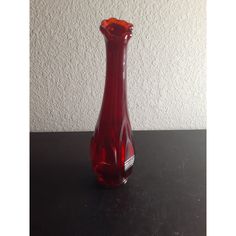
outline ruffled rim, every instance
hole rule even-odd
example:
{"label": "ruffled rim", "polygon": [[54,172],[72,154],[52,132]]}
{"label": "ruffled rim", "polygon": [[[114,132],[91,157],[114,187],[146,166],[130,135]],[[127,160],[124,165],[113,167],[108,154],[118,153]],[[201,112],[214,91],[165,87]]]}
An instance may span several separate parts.
{"label": "ruffled rim", "polygon": [[117,19],[115,18],[110,18],[102,21],[100,27],[101,32],[109,39],[128,39],[132,37],[133,24],[130,23],[126,21]]}

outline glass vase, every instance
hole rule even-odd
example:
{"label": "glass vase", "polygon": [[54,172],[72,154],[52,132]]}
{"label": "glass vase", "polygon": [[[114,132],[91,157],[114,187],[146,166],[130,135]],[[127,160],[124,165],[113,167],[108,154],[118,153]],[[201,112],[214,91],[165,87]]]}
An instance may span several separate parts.
{"label": "glass vase", "polygon": [[135,154],[134,146],[131,127],[128,111],[127,102],[126,73],[127,46],[132,34],[133,25],[125,21],[112,18],[101,21],[100,30],[105,37],[106,51],[106,78],[102,104],[99,116],[91,142],[90,150],[91,152],[92,167],[98,182],[102,185],[108,187],[115,187],[126,183],[131,173],[134,164]]}

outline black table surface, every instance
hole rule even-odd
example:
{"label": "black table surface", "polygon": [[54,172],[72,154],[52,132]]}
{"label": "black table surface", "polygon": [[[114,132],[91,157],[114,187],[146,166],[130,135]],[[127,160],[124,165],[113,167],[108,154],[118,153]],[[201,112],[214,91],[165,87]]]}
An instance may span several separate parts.
{"label": "black table surface", "polygon": [[92,132],[70,132],[30,133],[30,231],[32,236],[62,235],[69,236],[85,235],[124,236],[154,235],[159,236],[206,236],[206,130],[186,130],[174,131],[138,131],[134,132],[136,151],[135,166],[127,184],[115,189],[105,189],[98,186],[92,173],[89,155],[89,143]]}

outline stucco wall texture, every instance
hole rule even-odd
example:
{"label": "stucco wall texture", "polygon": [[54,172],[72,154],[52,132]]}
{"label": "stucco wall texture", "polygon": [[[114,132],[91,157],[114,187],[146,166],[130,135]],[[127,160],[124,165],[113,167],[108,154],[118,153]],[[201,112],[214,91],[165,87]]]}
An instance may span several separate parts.
{"label": "stucco wall texture", "polygon": [[133,36],[129,43],[128,54],[127,82],[130,119],[134,130],[177,129],[200,129],[206,127],[205,95],[206,77],[205,55],[206,39],[206,17],[205,0],[96,0],[31,0],[30,47],[30,86],[31,92],[30,101],[31,131],[77,131],[94,130],[102,100],[105,78],[105,45],[103,36],[99,31],[100,21],[106,18],[115,17],[129,21],[134,24]]}

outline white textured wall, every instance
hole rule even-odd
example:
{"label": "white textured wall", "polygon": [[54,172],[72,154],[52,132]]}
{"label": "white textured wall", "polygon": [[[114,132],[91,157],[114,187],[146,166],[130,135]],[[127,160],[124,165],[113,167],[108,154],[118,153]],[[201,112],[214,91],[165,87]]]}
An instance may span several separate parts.
{"label": "white textured wall", "polygon": [[30,100],[31,110],[31,131],[56,131],[93,130],[100,110],[105,78],[105,46],[103,37],[99,30],[99,26],[102,19],[110,17],[122,18],[135,24],[133,36],[129,43],[128,58],[128,69],[127,73],[128,89],[129,111],[133,129],[143,130],[154,129],[186,129],[205,128],[206,123],[205,104],[205,82],[206,78],[205,53],[206,14],[205,9],[205,0],[70,0],[31,0],[31,96]]}

